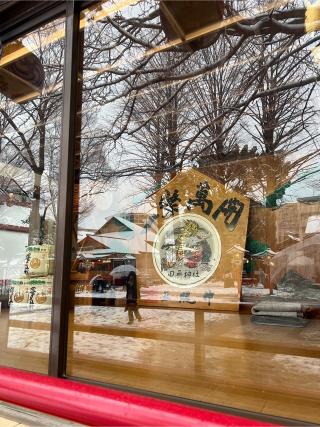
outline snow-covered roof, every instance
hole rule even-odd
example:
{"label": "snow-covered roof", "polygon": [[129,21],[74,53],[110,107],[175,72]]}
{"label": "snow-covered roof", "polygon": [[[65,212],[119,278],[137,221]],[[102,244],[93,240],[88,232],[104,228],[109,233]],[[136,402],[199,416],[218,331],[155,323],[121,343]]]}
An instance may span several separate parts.
{"label": "snow-covered roof", "polygon": [[108,218],[106,222],[100,229],[106,226],[107,223],[113,219],[115,219],[124,225],[124,226],[130,230],[116,232],[102,233],[96,232],[95,235],[111,237],[112,238],[118,238],[131,239],[137,236],[141,236],[144,240],[147,236],[147,241],[154,241],[155,235],[154,231],[150,229],[150,227],[145,228],[130,221],[120,216],[113,216]]}
{"label": "snow-covered roof", "polygon": [[26,207],[19,206],[15,205],[9,206],[5,205],[0,205],[0,224],[16,226],[22,227],[24,226],[28,226],[27,224],[22,221],[26,221],[29,218],[30,214],[30,208]]}
{"label": "snow-covered roof", "polygon": [[80,251],[82,254],[87,253],[103,254],[107,255],[113,253],[134,254],[138,254],[142,252],[151,252],[151,247],[145,240],[133,238],[134,239],[122,239],[110,238],[103,236],[90,236],[91,239],[95,240],[99,243],[101,243],[107,247],[104,249],[94,249],[89,251],[84,248]]}
{"label": "snow-covered roof", "polygon": [[120,231],[98,234],[87,235],[87,237],[94,240],[100,244],[104,245],[106,249],[95,249],[87,251],[85,246],[82,251],[81,247],[84,240],[79,241],[80,249],[80,253],[86,257],[107,256],[112,253],[127,254],[131,254],[135,255],[140,253],[151,252],[152,248],[149,242],[154,242],[155,234],[151,229],[147,229],[119,216],[114,216],[109,218],[102,228],[110,221],[114,218],[126,227],[126,231]]}

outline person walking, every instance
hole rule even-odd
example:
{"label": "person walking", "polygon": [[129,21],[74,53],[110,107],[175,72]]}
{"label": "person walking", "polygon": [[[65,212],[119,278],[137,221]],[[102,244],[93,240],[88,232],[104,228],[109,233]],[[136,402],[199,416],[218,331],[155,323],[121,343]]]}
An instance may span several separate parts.
{"label": "person walking", "polygon": [[126,302],[125,311],[128,311],[128,324],[132,324],[134,321],[134,317],[139,321],[143,320],[138,310],[137,301],[139,297],[138,294],[136,274],[134,272],[130,272],[126,284]]}

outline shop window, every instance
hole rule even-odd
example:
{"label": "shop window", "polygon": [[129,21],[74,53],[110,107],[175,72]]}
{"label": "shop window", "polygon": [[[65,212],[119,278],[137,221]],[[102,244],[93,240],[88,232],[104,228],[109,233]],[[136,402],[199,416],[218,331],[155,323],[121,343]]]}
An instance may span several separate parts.
{"label": "shop window", "polygon": [[319,2],[247,1],[129,1],[101,2],[83,11],[80,23],[81,62],[78,84],[82,100],[78,113],[77,131],[80,156],[75,173],[74,236],[70,290],[70,312],[67,374],[73,376],[171,396],[316,423],[320,422],[318,377],[319,373],[320,254],[319,82],[318,27],[320,12]]}
{"label": "shop window", "polygon": [[3,46],[0,62],[0,247],[0,298],[1,304],[0,321],[1,325],[0,356],[1,365],[47,373],[50,335],[56,225],[62,106],[63,66],[64,52],[64,19],[57,19]]}

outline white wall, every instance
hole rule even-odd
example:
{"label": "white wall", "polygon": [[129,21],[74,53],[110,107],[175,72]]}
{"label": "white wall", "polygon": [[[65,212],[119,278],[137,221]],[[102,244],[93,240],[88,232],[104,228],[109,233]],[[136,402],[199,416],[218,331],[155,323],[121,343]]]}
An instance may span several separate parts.
{"label": "white wall", "polygon": [[0,230],[0,280],[10,279],[18,277],[23,274],[24,270],[25,258],[25,248],[28,243],[28,233],[16,232],[12,231]]}

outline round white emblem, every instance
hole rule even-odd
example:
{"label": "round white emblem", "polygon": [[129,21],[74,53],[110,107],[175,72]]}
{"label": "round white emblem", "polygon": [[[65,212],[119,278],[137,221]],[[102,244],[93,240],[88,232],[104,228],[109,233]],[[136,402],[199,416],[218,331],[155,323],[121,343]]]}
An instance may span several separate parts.
{"label": "round white emblem", "polygon": [[164,281],[174,286],[181,288],[195,287],[205,282],[215,271],[219,263],[221,256],[221,243],[219,234],[214,225],[205,218],[196,214],[183,214],[172,218],[165,223],[160,229],[155,239],[153,246],[153,262],[158,274],[161,276]]}

